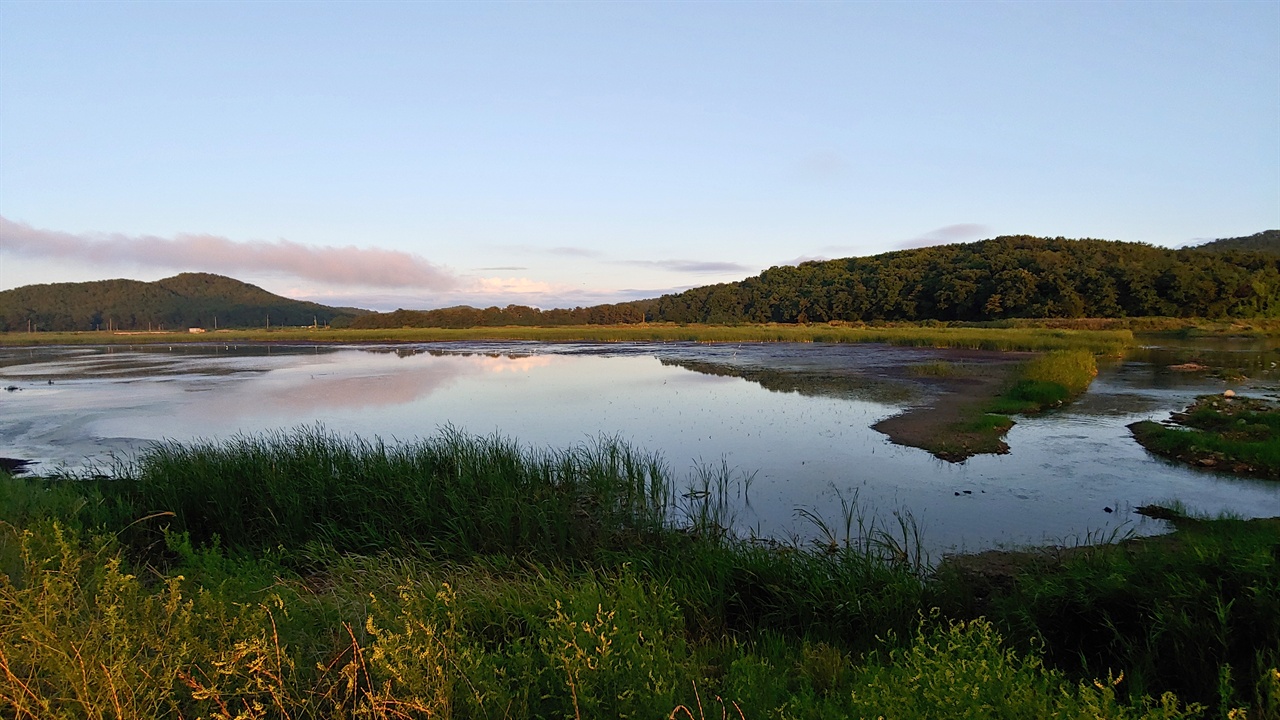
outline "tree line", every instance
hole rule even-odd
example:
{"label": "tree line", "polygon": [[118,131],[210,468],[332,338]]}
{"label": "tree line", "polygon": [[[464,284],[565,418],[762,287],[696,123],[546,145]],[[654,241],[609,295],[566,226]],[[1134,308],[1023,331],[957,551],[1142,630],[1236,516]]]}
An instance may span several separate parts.
{"label": "tree line", "polygon": [[742,281],[701,287],[660,297],[652,306],[650,320],[690,323],[874,321],[979,321],[1018,318],[1136,317],[1141,316],[1207,317],[1280,317],[1280,254],[1208,248],[1166,249],[1140,243],[1019,236],[1006,236],[983,241],[892,252],[869,257],[807,262],[797,266],[778,266]]}
{"label": "tree line", "polygon": [[501,308],[496,306],[480,309],[467,306],[460,306],[430,310],[398,310],[386,313],[372,313],[360,316],[351,321],[350,327],[371,329],[378,328],[423,327],[458,328],[481,327],[632,324],[646,322],[653,299],[623,303],[561,309],[542,310],[532,307],[512,304]]}
{"label": "tree line", "polygon": [[1137,317],[1144,316],[1205,317],[1280,317],[1280,231],[1269,231],[1247,238],[1234,238],[1180,251],[1131,242],[1014,236],[858,257],[774,267],[742,281],[704,286],[650,300],[582,308],[546,310],[515,305],[482,309],[467,307],[368,314],[353,320],[353,328],[603,324],[665,322],[710,324],[905,321],[984,321],[1017,318]]}

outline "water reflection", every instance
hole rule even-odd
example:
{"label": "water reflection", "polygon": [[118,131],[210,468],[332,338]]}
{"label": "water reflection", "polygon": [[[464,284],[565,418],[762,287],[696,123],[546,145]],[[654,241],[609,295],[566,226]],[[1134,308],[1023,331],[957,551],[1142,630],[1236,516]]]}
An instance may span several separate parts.
{"label": "water reflection", "polygon": [[895,382],[859,371],[838,372],[838,366],[826,371],[776,369],[735,365],[678,358],[658,357],[662,364],[681,368],[705,375],[740,378],[755,383],[772,392],[795,393],[806,396],[869,400],[875,402],[890,403],[901,402],[916,396],[912,388],[905,383]]}
{"label": "water reflection", "polygon": [[[892,445],[870,425],[901,411],[928,388],[901,380],[903,366],[937,359],[968,361],[962,352],[861,345],[539,344],[514,342],[345,348],[213,347],[137,351],[80,348],[0,351],[0,384],[23,388],[0,396],[0,454],[75,467],[164,438],[218,437],[318,422],[335,431],[389,439],[428,436],[446,423],[479,434],[498,432],[536,446],[566,447],[603,433],[663,454],[676,476],[697,478],[696,468],[724,461],[751,480],[749,495],[734,493],[739,533],[810,536],[817,532],[800,510],[837,521],[842,496],[885,513],[906,508],[921,522],[929,549],[1069,541],[1118,531],[1159,532],[1163,524],[1130,515],[1133,506],[1176,499],[1206,511],[1230,510],[1246,516],[1280,515],[1280,484],[1232,478],[1170,464],[1148,454],[1130,438],[1125,425],[1138,419],[1163,419],[1202,392],[1221,392],[1226,379],[1166,371],[1182,350],[1104,366],[1089,393],[1065,411],[1020,420],[1009,434],[1010,455],[976,457],[959,466],[942,462],[917,449]],[[1231,385],[1243,391],[1267,391],[1267,368],[1255,364],[1254,378]]]}

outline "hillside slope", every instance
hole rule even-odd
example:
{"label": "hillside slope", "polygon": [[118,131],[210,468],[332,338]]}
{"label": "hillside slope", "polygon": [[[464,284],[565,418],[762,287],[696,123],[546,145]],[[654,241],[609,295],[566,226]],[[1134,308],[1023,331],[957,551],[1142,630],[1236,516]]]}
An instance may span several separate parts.
{"label": "hillside slope", "polygon": [[1280,317],[1280,254],[1204,248],[1168,249],[1137,243],[1098,240],[1007,236],[982,241],[892,252],[869,257],[841,259],[774,267],[744,281],[701,287],[657,299],[649,320],[701,323],[867,321],[978,321],[1019,318],[1174,316],[1179,317]]}
{"label": "hillside slope", "polygon": [[1238,251],[1261,252],[1280,255],[1280,230],[1267,230],[1250,236],[1220,239],[1197,246],[1193,249],[1217,252]]}
{"label": "hillside slope", "polygon": [[158,329],[253,327],[265,325],[268,321],[273,325],[343,324],[364,311],[353,308],[339,308],[288,299],[235,279],[207,273],[184,273],[154,282],[119,279],[89,282],[30,285],[0,292],[0,331],[18,331],[30,328],[48,331],[75,331],[101,329],[135,330]]}

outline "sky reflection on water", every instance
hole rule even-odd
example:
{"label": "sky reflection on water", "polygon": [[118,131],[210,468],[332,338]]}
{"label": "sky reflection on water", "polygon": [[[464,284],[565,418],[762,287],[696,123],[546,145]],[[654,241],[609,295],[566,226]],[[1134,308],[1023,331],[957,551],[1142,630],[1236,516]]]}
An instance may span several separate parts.
{"label": "sky reflection on water", "polygon": [[[662,454],[677,477],[688,477],[697,465],[728,463],[746,483],[738,484],[738,531],[773,536],[813,536],[814,526],[796,516],[797,508],[810,509],[839,525],[840,497],[851,498],[889,522],[894,511],[908,512],[919,522],[930,551],[1079,540],[1125,531],[1159,533],[1164,525],[1131,514],[1134,506],[1177,499],[1196,509],[1253,516],[1280,515],[1280,484],[1234,478],[1173,465],[1149,455],[1132,440],[1125,425],[1139,419],[1162,419],[1198,394],[1221,390],[1219,379],[1163,373],[1158,362],[1139,361],[1107,365],[1088,394],[1066,411],[1020,419],[1009,435],[1010,455],[975,457],[958,466],[918,450],[894,445],[869,426],[905,408],[920,389],[886,381],[880,369],[936,357],[941,351],[878,346],[637,344],[606,345],[479,344],[464,346],[428,345],[392,348],[177,347],[129,351],[117,349],[6,349],[0,352],[0,384],[22,387],[0,397],[0,455],[41,460],[38,472],[61,466],[73,470],[135,452],[152,440],[211,438],[319,423],[332,431],[393,440],[428,436],[447,424],[480,435],[498,433],[531,445],[565,447],[605,434]],[[757,378],[762,371],[800,379],[790,384],[803,392],[775,392],[733,373]],[[719,375],[689,369],[715,366]]]}

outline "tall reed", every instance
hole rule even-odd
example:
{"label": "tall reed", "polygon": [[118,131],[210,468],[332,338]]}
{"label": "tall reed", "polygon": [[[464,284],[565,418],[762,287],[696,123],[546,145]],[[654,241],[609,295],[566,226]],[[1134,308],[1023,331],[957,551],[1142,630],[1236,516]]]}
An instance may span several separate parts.
{"label": "tall reed", "polygon": [[341,551],[367,552],[398,547],[421,547],[449,555],[528,553],[559,557],[583,557],[626,536],[651,534],[665,527],[672,503],[668,472],[659,456],[640,452],[613,438],[603,437],[566,450],[534,450],[498,436],[478,438],[448,427],[429,439],[395,445],[327,432],[319,426],[216,441],[158,443],[143,453],[118,481],[106,485],[127,494],[139,513],[171,512],[175,527],[203,544],[217,536],[225,546],[250,548],[295,547],[317,542]]}

